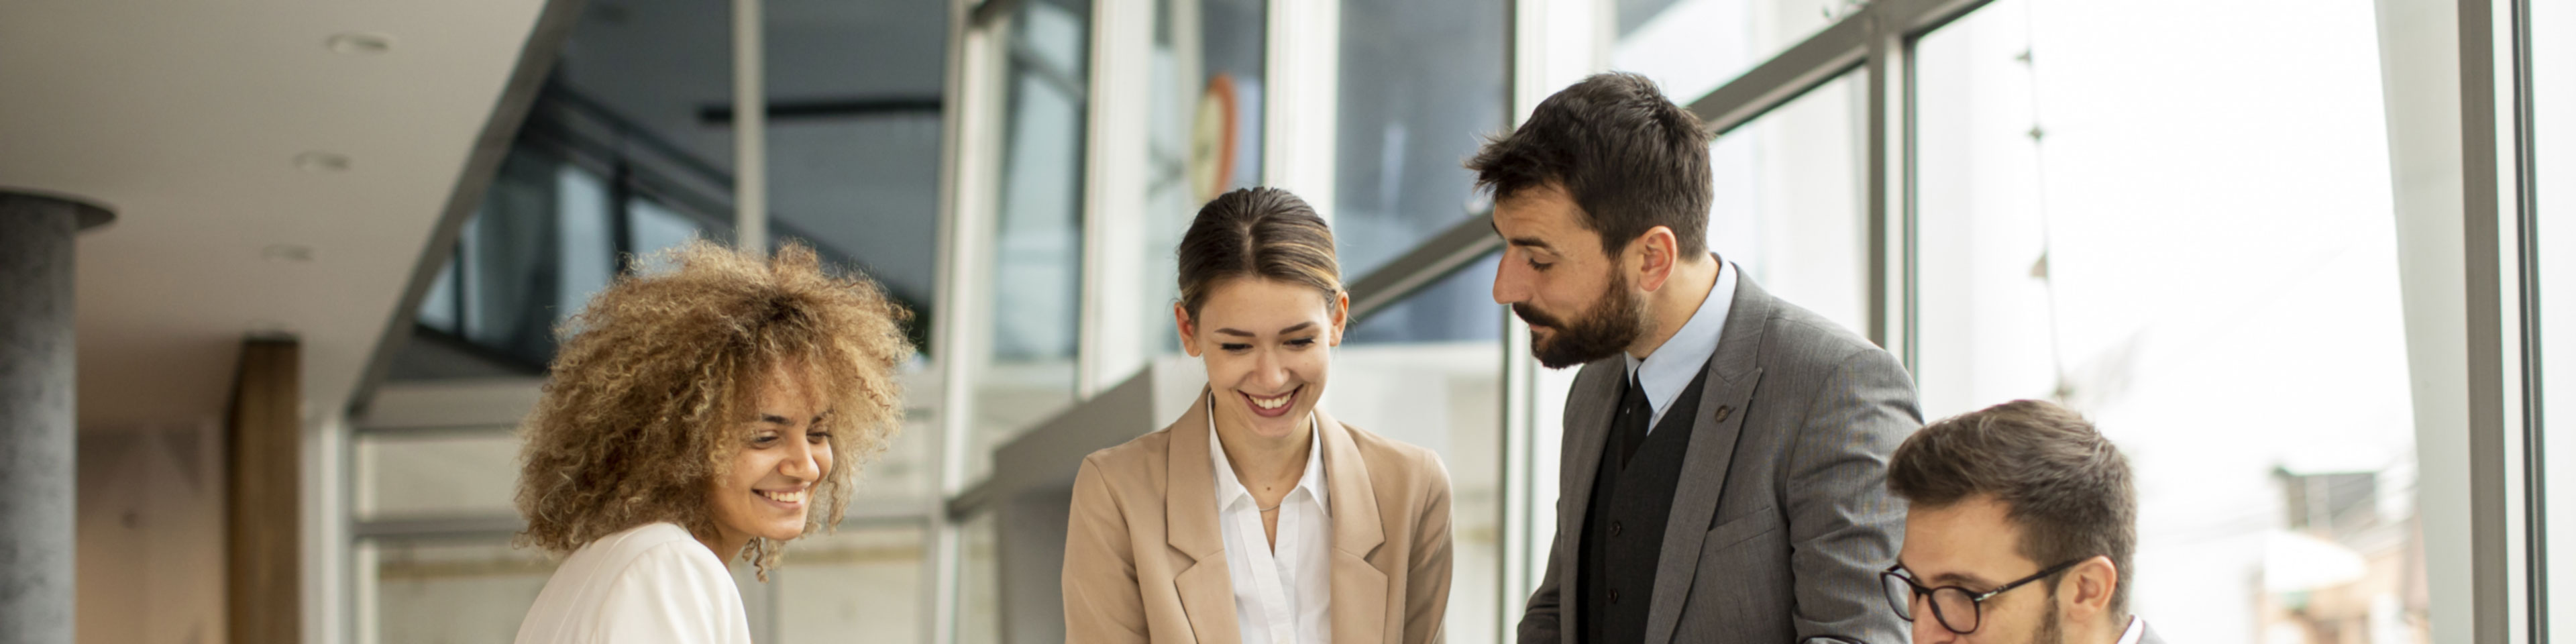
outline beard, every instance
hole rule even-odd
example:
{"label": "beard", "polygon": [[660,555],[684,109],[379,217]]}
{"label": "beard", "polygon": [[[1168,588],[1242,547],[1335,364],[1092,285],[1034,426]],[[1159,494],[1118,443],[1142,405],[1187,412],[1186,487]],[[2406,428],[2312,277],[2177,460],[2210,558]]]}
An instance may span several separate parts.
{"label": "beard", "polygon": [[[1623,350],[1646,332],[1647,322],[1642,299],[1630,290],[1623,275],[1614,273],[1608,291],[1588,309],[1570,323],[1536,309],[1526,302],[1512,304],[1512,312],[1532,326],[1532,356],[1549,369],[1561,369],[1609,357]],[[1543,339],[1537,334],[1536,326],[1552,329],[1553,333]]]}
{"label": "beard", "polygon": [[2033,635],[2028,644],[2064,644],[2066,638],[2060,618],[2061,611],[2055,603],[2051,602],[2049,609],[2043,619],[2039,628]]}

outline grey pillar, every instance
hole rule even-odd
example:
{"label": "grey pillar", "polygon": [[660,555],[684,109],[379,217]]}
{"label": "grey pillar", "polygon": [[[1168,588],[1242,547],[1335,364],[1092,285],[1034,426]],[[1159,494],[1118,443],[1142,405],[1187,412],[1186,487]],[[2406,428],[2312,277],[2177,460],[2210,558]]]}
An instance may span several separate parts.
{"label": "grey pillar", "polygon": [[57,198],[0,191],[0,644],[69,644],[73,642],[75,483],[73,256],[76,231],[107,222],[109,212],[96,206]]}

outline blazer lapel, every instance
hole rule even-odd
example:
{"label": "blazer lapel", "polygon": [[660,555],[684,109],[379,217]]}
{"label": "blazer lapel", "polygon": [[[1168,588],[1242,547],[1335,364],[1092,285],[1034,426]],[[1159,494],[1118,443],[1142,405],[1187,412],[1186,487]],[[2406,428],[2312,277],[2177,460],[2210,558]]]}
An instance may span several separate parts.
{"label": "blazer lapel", "polygon": [[1239,642],[1239,631],[1215,499],[1208,422],[1208,392],[1203,389],[1198,401],[1168,431],[1165,525],[1168,545],[1196,562],[1175,576],[1174,584],[1197,642],[1212,643]]}
{"label": "blazer lapel", "polygon": [[1387,574],[1366,560],[1385,541],[1380,511],[1368,469],[1348,431],[1336,420],[1319,410],[1315,412],[1317,448],[1322,450],[1332,524],[1330,627],[1335,644],[1381,644],[1385,635]]}
{"label": "blazer lapel", "polygon": [[1757,359],[1766,322],[1776,301],[1741,273],[1717,350],[1706,368],[1710,377],[1704,385],[1663,539],[1645,633],[1650,644],[1670,644],[1684,601],[1694,581],[1703,542],[1712,523],[1739,437],[1744,416],[1762,372]]}
{"label": "blazer lapel", "polygon": [[[1624,358],[1616,355],[1584,366],[1569,391],[1567,403],[1567,421],[1562,430],[1572,448],[1561,455],[1561,485],[1559,501],[1564,509],[1557,517],[1557,531],[1566,545],[1560,560],[1564,568],[1561,579],[1566,588],[1572,588],[1583,579],[1580,563],[1583,550],[1582,536],[1592,492],[1606,445],[1611,411],[1618,403],[1625,376]],[[1562,600],[1569,608],[1561,611],[1559,628],[1564,644],[1573,644],[1581,632],[1579,607],[1574,606],[1576,594],[1569,589]]]}

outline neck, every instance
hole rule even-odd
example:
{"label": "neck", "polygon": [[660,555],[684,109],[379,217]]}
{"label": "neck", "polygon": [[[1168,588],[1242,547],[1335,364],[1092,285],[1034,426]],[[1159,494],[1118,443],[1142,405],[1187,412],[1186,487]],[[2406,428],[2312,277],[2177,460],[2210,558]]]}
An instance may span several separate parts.
{"label": "neck", "polygon": [[1264,437],[1252,431],[1245,419],[1235,417],[1229,408],[1212,406],[1219,442],[1237,479],[1259,495],[1269,489],[1283,490],[1293,485],[1302,474],[1313,440],[1310,415],[1305,431],[1293,431],[1282,437]]}
{"label": "neck", "polygon": [[1713,255],[1700,255],[1693,261],[1677,262],[1671,276],[1657,289],[1648,294],[1647,299],[1652,330],[1627,347],[1628,354],[1641,360],[1646,358],[1668,341],[1691,319],[1710,294],[1722,267],[1722,262]]}
{"label": "neck", "polygon": [[2125,617],[2098,619],[2081,641],[2091,644],[2117,644],[2128,628],[2131,618]]}
{"label": "neck", "polygon": [[719,527],[718,534],[711,538],[701,537],[698,541],[714,553],[719,561],[729,567],[735,558],[751,540],[747,535],[727,534]]}

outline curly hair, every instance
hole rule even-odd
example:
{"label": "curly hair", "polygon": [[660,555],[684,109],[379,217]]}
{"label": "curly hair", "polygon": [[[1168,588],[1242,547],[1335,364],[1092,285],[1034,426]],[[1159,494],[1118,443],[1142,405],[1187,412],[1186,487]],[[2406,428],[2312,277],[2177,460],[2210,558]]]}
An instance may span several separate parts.
{"label": "curly hair", "polygon": [[[820,425],[831,431],[832,467],[816,484],[816,512],[807,514],[806,535],[839,523],[860,462],[880,454],[900,428],[903,413],[896,367],[914,354],[900,326],[911,316],[862,275],[835,276],[802,244],[789,244],[770,260],[701,240],[634,265],[675,265],[667,272],[630,271],[598,294],[557,332],[563,338],[538,404],[523,424],[522,468],[514,503],[528,524],[515,543],[564,554],[611,533],[654,522],[673,522],[705,540],[718,533],[707,507],[708,491],[744,441],[732,431],[751,419],[759,392],[776,369],[794,369],[826,411]],[[756,537],[734,556],[753,561],[762,579],[777,562],[782,544]]]}

